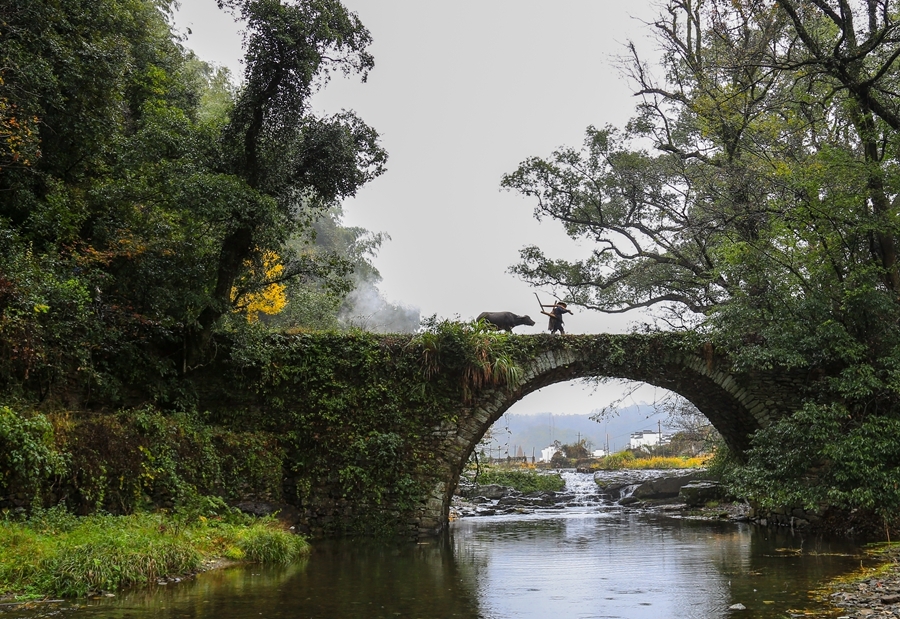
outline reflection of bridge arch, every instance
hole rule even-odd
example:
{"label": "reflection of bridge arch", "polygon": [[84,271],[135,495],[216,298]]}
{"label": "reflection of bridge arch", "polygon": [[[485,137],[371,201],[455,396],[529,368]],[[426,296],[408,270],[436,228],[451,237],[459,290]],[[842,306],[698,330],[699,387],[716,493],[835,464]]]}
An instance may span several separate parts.
{"label": "reflection of bridge arch", "polygon": [[586,378],[615,378],[643,382],[675,392],[692,402],[710,421],[731,448],[740,453],[748,447],[751,434],[794,408],[806,386],[806,376],[772,372],[735,373],[730,370],[727,358],[713,353],[710,348],[689,350],[678,337],[629,335],[593,335],[589,336],[565,336],[565,346],[557,345],[551,336],[519,336],[546,342],[524,366],[520,379],[513,385],[483,389],[467,406],[461,407],[458,420],[453,426],[439,428],[444,438],[440,451],[444,473],[428,498],[420,523],[420,532],[438,529],[447,521],[452,495],[467,459],[487,431],[513,404],[527,395],[552,384]]}

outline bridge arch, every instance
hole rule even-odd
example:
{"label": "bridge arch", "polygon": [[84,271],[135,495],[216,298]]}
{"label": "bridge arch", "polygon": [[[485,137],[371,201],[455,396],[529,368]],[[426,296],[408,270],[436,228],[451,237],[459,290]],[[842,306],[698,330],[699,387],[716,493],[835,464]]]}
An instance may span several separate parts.
{"label": "bridge arch", "polygon": [[806,377],[774,371],[768,372],[736,373],[731,370],[727,359],[707,347],[691,349],[670,340],[655,340],[633,335],[598,335],[594,336],[565,336],[565,346],[550,346],[531,357],[523,366],[521,376],[513,384],[483,389],[471,402],[461,408],[456,426],[435,429],[445,437],[440,452],[444,474],[432,489],[421,515],[420,530],[422,534],[432,533],[448,522],[452,496],[467,460],[489,428],[515,403],[529,394],[552,384],[587,378],[613,378],[641,382],[670,390],[692,402],[710,421],[723,437],[728,446],[739,453],[748,448],[750,436],[796,406],[806,382]]}
{"label": "bridge arch", "polygon": [[[797,408],[808,387],[809,377],[801,371],[737,371],[726,356],[686,334],[513,335],[473,333],[458,325],[446,333],[428,333],[417,336],[323,333],[279,335],[260,348],[260,358],[222,354],[217,362],[198,369],[191,379],[199,410],[206,410],[209,423],[241,431],[266,431],[283,454],[280,500],[295,508],[297,530],[312,536],[371,535],[392,530],[398,535],[416,538],[438,534],[448,522],[451,498],[469,456],[485,433],[515,402],[548,385],[591,377],[604,377],[643,382],[676,392],[696,405],[738,453],[748,448],[751,433]],[[518,367],[520,372],[507,372],[503,383],[472,379],[492,354]]]}

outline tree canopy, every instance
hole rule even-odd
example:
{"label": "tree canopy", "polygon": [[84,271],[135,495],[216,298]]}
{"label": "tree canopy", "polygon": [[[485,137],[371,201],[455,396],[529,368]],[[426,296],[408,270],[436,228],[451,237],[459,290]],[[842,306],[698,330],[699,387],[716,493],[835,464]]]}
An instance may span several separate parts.
{"label": "tree canopy", "polygon": [[503,178],[502,185],[536,200],[536,216],[560,220],[570,236],[594,242],[591,257],[578,261],[554,260],[536,247],[526,247],[514,272],[537,284],[562,288],[578,304],[609,313],[644,307],[662,308],[677,326],[718,326],[737,335],[777,340],[779,330],[804,322],[820,325],[830,321],[856,341],[877,325],[896,324],[898,286],[897,243],[898,143],[894,122],[898,25],[887,3],[672,0],[653,25],[663,49],[658,78],[632,45],[627,66],[640,98],[635,117],[622,129],[589,127],[582,149],[561,148],[548,158],[531,158]]}
{"label": "tree canopy", "polygon": [[208,65],[185,48],[171,24],[171,2],[152,0],[11,0],[0,6],[0,343],[4,377],[47,386],[60,377],[76,375],[86,384],[113,389],[109,367],[152,368],[155,375],[187,371],[206,357],[210,335],[235,311],[254,314],[278,301],[280,286],[349,275],[352,265],[330,253],[298,252],[291,239],[310,237],[313,223],[341,200],[384,171],[386,156],[375,131],[350,111],[322,117],[312,111],[309,100],[335,70],[365,78],[373,64],[370,33],[338,0],[248,0],[220,2],[220,7],[245,21],[245,75],[237,86],[225,70]]}

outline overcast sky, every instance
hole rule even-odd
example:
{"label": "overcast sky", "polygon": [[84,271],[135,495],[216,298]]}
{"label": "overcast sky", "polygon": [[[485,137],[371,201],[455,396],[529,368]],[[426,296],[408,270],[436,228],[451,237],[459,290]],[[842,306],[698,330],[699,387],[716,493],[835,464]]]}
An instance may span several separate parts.
{"label": "overcast sky", "polygon": [[[616,64],[631,39],[649,56],[655,52],[645,21],[656,14],[652,0],[454,0],[343,0],[372,33],[375,66],[366,83],[338,75],[315,97],[315,107],[324,114],[350,108],[378,131],[389,156],[387,172],[344,203],[345,223],[390,234],[374,262],[384,278],[379,287],[390,301],[419,308],[423,316],[471,319],[483,311],[509,311],[534,317],[535,327],[517,327],[516,333],[541,333],[547,326],[533,294],[551,303],[554,290],[537,290],[507,272],[524,245],[536,244],[555,257],[584,256],[590,246],[577,246],[554,221],[536,222],[533,201],[500,189],[500,178],[529,156],[546,156],[560,146],[580,146],[587,126],[623,125],[633,112],[635,101]],[[228,66],[236,76],[242,75],[240,27],[211,0],[182,0],[175,24],[183,33],[190,27],[186,42],[203,60]],[[606,405],[619,391],[606,386],[594,392],[578,383],[552,386],[517,403],[510,413],[586,413]],[[573,308],[576,314],[565,318],[568,333],[625,332],[641,316],[607,315]],[[654,391],[647,387],[636,399],[651,399]]]}

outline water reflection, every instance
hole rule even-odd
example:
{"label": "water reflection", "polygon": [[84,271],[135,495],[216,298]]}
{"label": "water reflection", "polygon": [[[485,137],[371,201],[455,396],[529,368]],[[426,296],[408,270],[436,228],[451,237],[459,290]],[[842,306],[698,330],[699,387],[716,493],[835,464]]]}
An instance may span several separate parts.
{"label": "water reflection", "polygon": [[444,540],[420,545],[387,546],[368,542],[339,541],[318,543],[310,557],[301,563],[287,568],[265,568],[234,569],[201,575],[194,581],[159,587],[154,591],[127,594],[117,601],[96,603],[73,614],[78,617],[181,619],[186,618],[231,619],[256,617],[317,619],[354,618],[480,618],[477,598],[452,555],[451,546]]}
{"label": "water reflection", "polygon": [[[612,506],[594,506],[498,517],[476,518],[455,522],[443,539],[416,545],[386,545],[350,540],[316,543],[313,553],[302,562],[285,568],[244,568],[205,573],[191,581],[132,592],[75,609],[72,605],[0,612],[0,619],[46,617],[140,619],[244,619],[255,618],[313,619],[338,618],[393,619],[622,618],[773,618],[788,616],[790,609],[806,609],[825,616],[808,598],[807,592],[822,580],[852,570],[861,561],[850,544],[812,539],[727,523],[720,524],[668,519]],[[736,615],[728,606],[741,602],[747,610]]]}
{"label": "water reflection", "polygon": [[642,521],[635,515],[610,515],[586,519],[570,517],[535,523],[524,529],[521,523],[464,524],[455,531],[453,542],[458,556],[474,567],[476,579],[474,583],[483,617],[716,617],[729,605],[730,593],[726,577],[717,570],[714,554],[729,556],[742,553],[741,542],[730,535],[694,527],[682,527]]}

